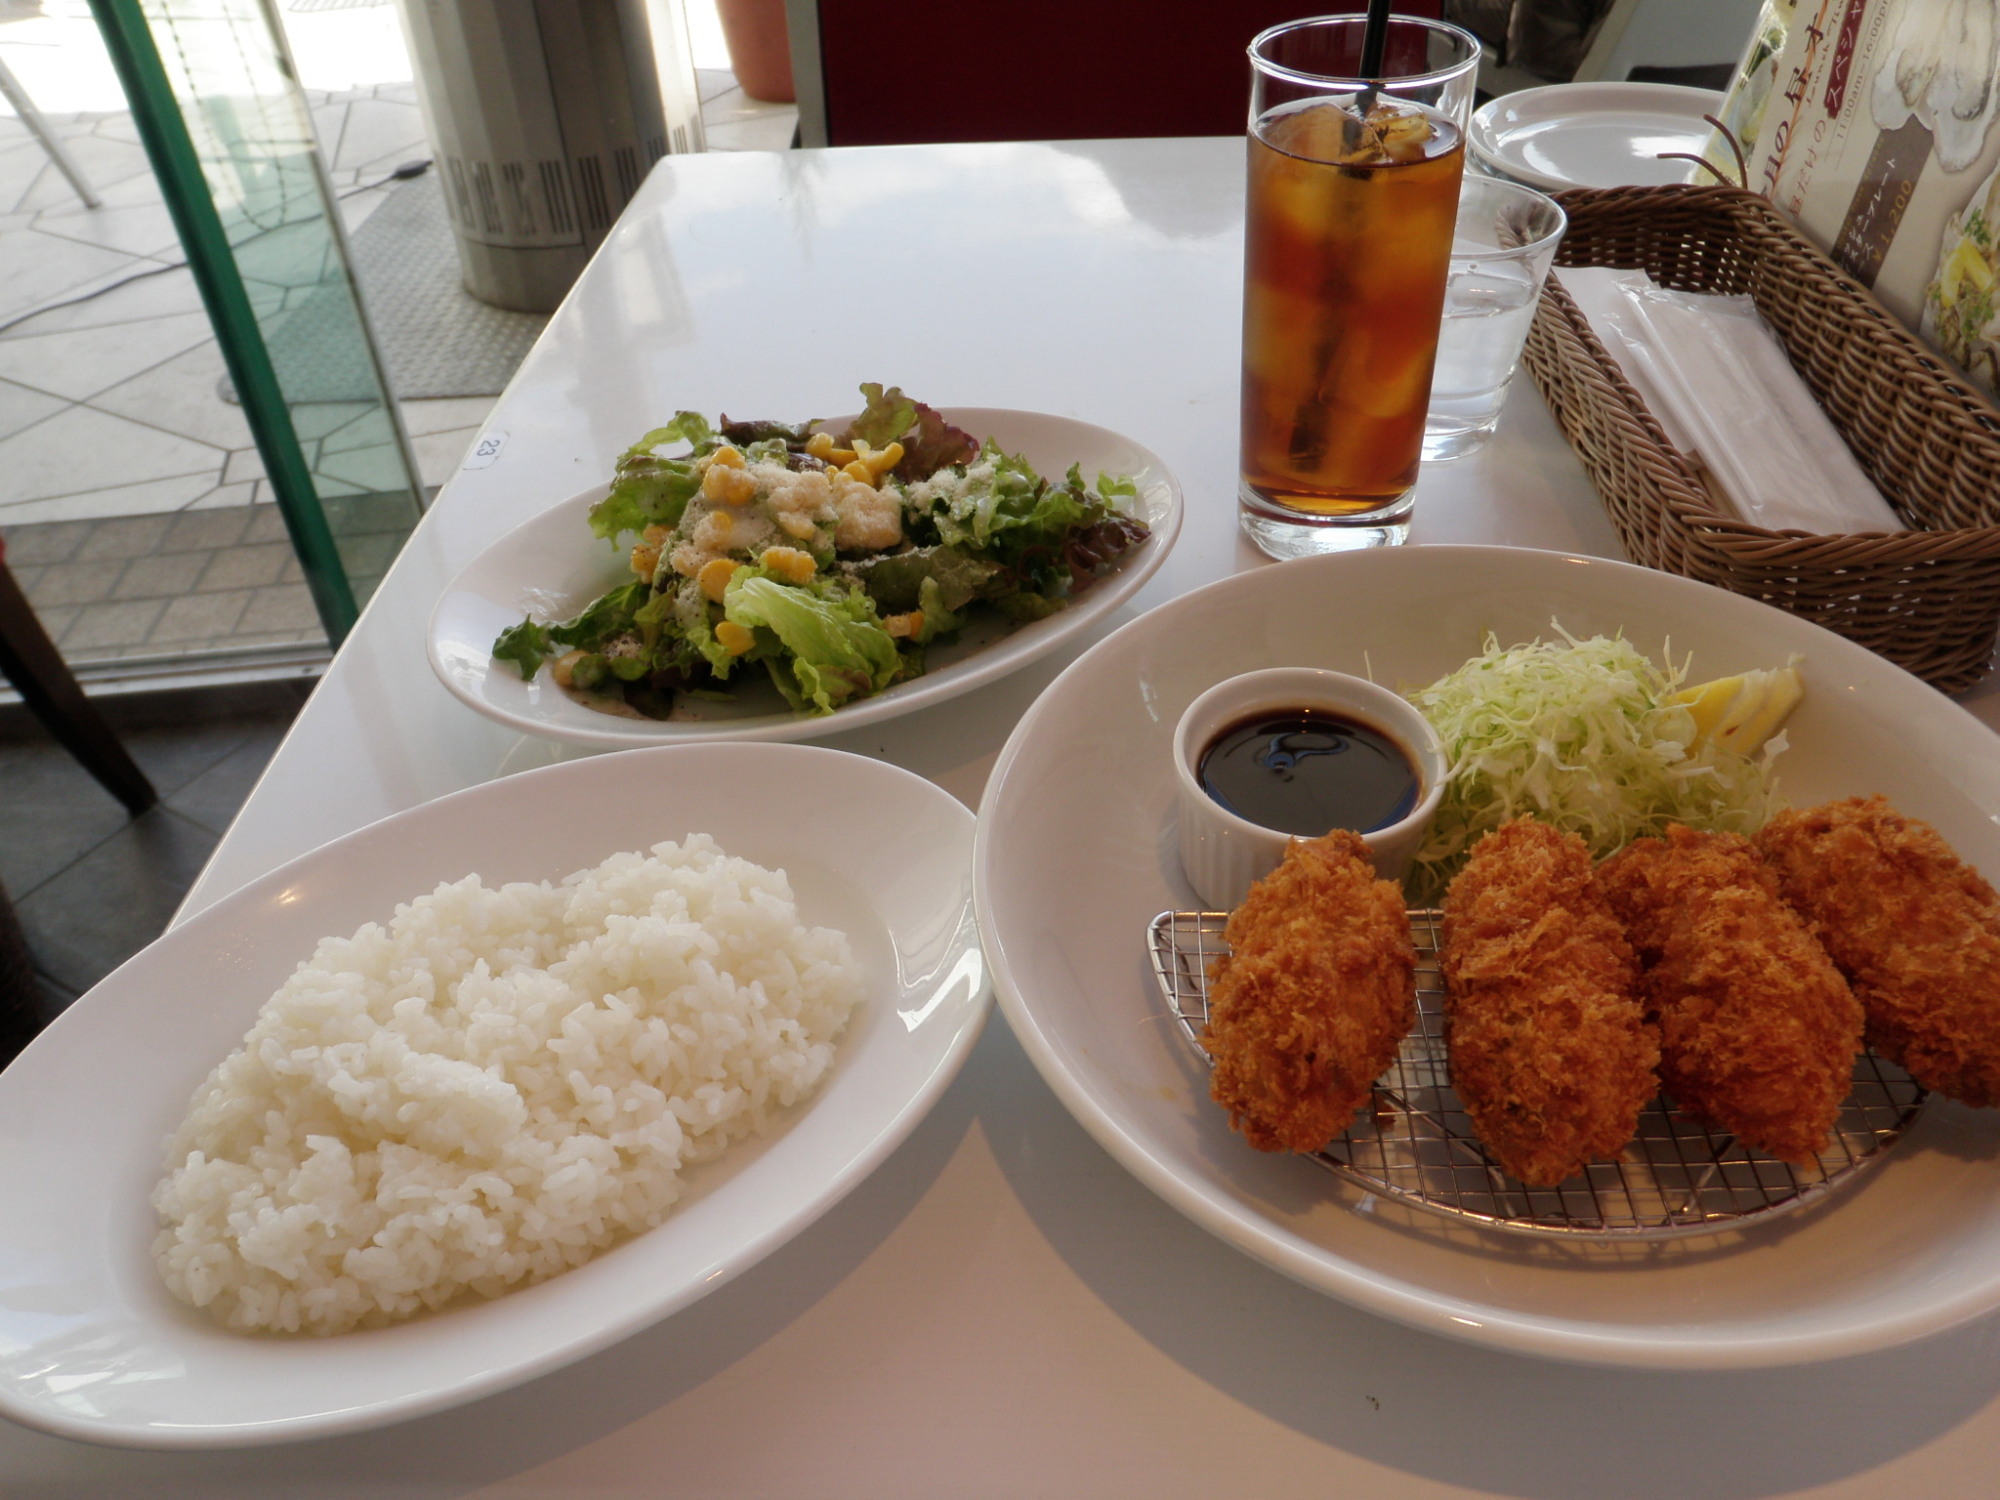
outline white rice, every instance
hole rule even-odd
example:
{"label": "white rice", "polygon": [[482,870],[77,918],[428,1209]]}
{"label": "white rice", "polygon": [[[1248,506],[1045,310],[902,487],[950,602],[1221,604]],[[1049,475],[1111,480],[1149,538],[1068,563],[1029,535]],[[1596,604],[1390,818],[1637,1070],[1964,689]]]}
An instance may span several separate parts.
{"label": "white rice", "polygon": [[726,856],[705,834],[619,856],[554,885],[519,883],[489,890],[473,875],[399,907],[386,928],[370,923],[349,939],[328,938],[265,1005],[243,1044],[205,1081],[168,1150],[169,1171],[152,1198],[164,1222],[153,1253],[170,1290],[234,1329],[328,1334],[406,1317],[468,1293],[489,1296],[551,1276],[660,1221],[681,1193],[681,1167],[711,1159],[811,1092],[832,1064],[836,1038],[863,994],[860,971],[841,932],[801,926],[785,874]]}

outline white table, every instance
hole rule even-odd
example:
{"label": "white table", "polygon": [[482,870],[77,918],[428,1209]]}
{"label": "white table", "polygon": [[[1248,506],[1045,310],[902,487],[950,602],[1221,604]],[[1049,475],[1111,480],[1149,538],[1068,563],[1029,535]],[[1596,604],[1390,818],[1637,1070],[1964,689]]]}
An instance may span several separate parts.
{"label": "white table", "polygon": [[[996,1015],[964,1074],[906,1145],[846,1202],[769,1259],[677,1317],[572,1368],[453,1412],[355,1437],[239,1453],[152,1455],[94,1449],[0,1423],[0,1495],[807,1496],[1235,1495],[1650,1497],[1958,1495],[1991,1493],[2000,1452],[2000,1317],[1903,1349],[1831,1364],[1733,1374],[1641,1374],[1539,1362],[1413,1332],[1294,1286],[1180,1218],[1112,1162],[1063,1111]],[[1184,481],[1190,513],[1177,550],[1134,609],[1264,562],[1236,537],[1233,506],[1242,165],[1238,140],[844,150],[668,159],[655,173],[499,405],[483,444],[414,537],[188,899],[190,912],[322,841],[449,791],[580,752],[507,733],[459,705],[432,679],[421,648],[429,608],[447,580],[493,536],[604,476],[615,454],[677,407],[786,418],[847,408],[860,380],[893,382],[930,403],[1026,407],[1087,419],[1127,433],[1160,453]],[[1412,542],[1476,541],[1619,555],[1601,506],[1530,384],[1521,382],[1489,451],[1423,476]],[[985,690],[884,726],[824,740],[918,770],[974,806],[1006,732],[1074,651]],[[1969,705],[1999,723],[2000,693]]]}

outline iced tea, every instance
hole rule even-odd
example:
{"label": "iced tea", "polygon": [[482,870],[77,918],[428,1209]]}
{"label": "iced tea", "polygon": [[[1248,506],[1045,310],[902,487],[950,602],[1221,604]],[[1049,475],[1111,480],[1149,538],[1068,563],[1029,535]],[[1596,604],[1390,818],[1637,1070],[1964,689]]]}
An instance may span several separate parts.
{"label": "iced tea", "polygon": [[1241,457],[1245,505],[1271,513],[1326,520],[1360,520],[1403,499],[1416,482],[1463,165],[1463,134],[1451,118],[1403,100],[1307,99],[1271,110],[1255,121],[1249,140]]}

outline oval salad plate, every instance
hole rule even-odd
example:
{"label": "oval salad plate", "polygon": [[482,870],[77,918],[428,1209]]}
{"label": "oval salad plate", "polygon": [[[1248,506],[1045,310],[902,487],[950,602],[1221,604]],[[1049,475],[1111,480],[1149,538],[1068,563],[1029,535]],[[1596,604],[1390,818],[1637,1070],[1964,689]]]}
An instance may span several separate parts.
{"label": "oval salad plate", "polygon": [[2000,1306],[2000,1114],[1933,1099],[1880,1167],[1812,1208],[1732,1232],[1642,1246],[1537,1241],[1415,1211],[1342,1182],[1306,1159],[1258,1153],[1233,1133],[1147,971],[1146,932],[1154,914],[1196,904],[1175,858],[1172,735],[1181,711],[1207,687],[1242,672],[1283,665],[1338,669],[1397,687],[1421,686],[1462,665],[1493,631],[1505,646],[1555,637],[1552,620],[1577,636],[1620,633],[1655,660],[1686,664],[1695,681],[1802,659],[1806,698],[1789,721],[1778,781],[1793,806],[1879,791],[1906,814],[1929,821],[1989,878],[2000,875],[2000,760],[1992,732],[1928,686],[1868,651],[1788,613],[1702,584],[1618,562],[1512,549],[1422,546],[1303,559],[1234,576],[1154,609],[1093,647],[1045,689],[1010,736],[981,802],[974,892],[997,995],[1014,1031],[1056,1093],[1112,1155],[1172,1204],[1237,1248],[1309,1286],[1429,1331],[1532,1354],[1608,1364],[1693,1368],[1763,1365],[1848,1355],[1929,1334]]}
{"label": "oval salad plate", "polygon": [[1144,446],[1101,427],[1057,416],[1001,409],[949,408],[941,414],[979,439],[991,438],[1044,474],[1059,476],[1078,463],[1087,485],[1099,472],[1132,476],[1138,487],[1137,513],[1153,534],[1060,611],[1044,619],[1009,629],[1003,621],[973,618],[955,643],[932,645],[926,674],[818,717],[794,714],[768,685],[746,687],[734,702],[682,697],[665,721],[615,715],[591,708],[556,685],[545,668],[525,682],[516,667],[491,655],[497,636],[530,614],[542,622],[569,618],[611,586],[632,578],[623,550],[593,535],[587,513],[608,492],[603,485],[572,497],[492,543],[444,592],[431,619],[427,651],[434,670],[450,691],[475,710],[520,731],[575,743],[613,747],[708,740],[797,740],[879,722],[938,703],[998,679],[1048,654],[1114,613],[1158,570],[1177,537],[1182,513],[1181,487],[1162,461]]}
{"label": "oval salad plate", "polygon": [[[971,813],[939,787],[883,762],[813,746],[716,745],[655,748],[564,763],[468,789],[374,824],[306,855],[209,907],[159,939],[82,997],[0,1075],[0,1416],[83,1441],[155,1449],[247,1446],[354,1431],[460,1404],[564,1365],[621,1339],[706,1295],[798,1234],[868,1175],[913,1130],[961,1067],[987,1012],[988,987],[970,905]],[[163,1169],[162,1148],[209,1071],[239,1044],[264,1002],[323,937],[389,918],[393,905],[476,871],[485,882],[558,879],[610,855],[709,832],[727,853],[787,872],[803,922],[844,930],[865,973],[866,997],[840,1037],[830,1075],[769,1132],[684,1173],[685,1194],[661,1223],[568,1272],[488,1301],[468,1301],[392,1326],[324,1337],[233,1334],[168,1293],[149,1252],[158,1225],[148,1198]]]}

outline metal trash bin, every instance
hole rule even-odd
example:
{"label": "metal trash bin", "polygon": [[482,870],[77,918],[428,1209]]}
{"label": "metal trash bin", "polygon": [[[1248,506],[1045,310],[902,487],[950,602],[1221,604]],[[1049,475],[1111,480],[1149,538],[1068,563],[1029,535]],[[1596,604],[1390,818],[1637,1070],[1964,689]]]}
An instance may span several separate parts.
{"label": "metal trash bin", "polygon": [[703,149],[698,91],[679,0],[467,0],[399,0],[466,287],[481,300],[508,309],[543,313],[556,307],[654,163],[663,155]]}

